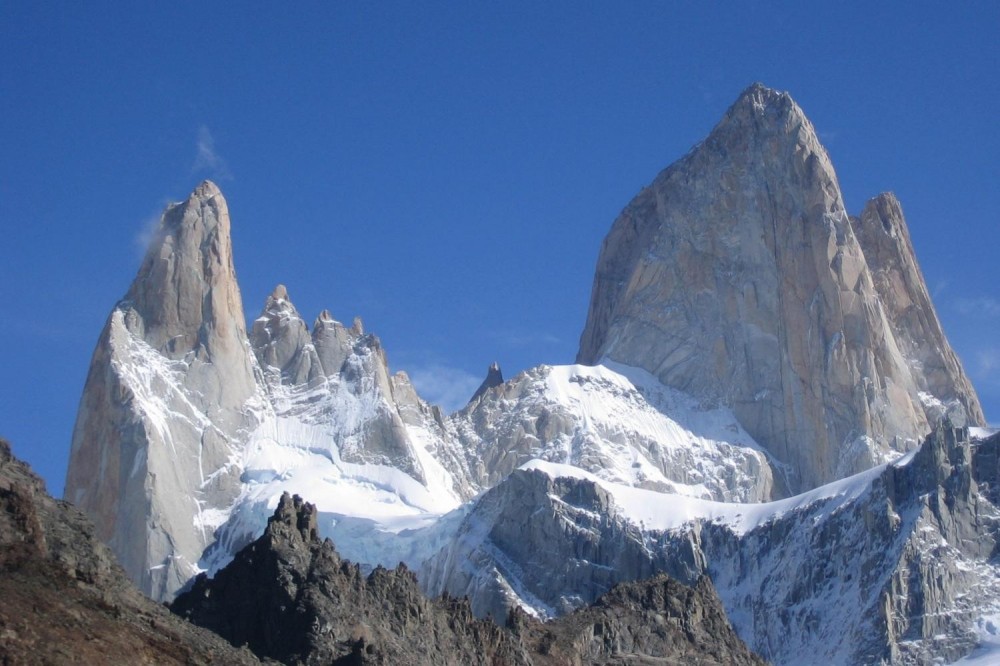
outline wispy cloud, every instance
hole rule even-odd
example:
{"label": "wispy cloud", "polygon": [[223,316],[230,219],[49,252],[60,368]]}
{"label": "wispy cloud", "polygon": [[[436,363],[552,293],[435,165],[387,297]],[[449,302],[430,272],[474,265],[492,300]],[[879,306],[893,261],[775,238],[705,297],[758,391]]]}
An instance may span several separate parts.
{"label": "wispy cloud", "polygon": [[203,125],[199,128],[196,149],[196,156],[192,169],[192,173],[206,173],[217,180],[231,180],[233,177],[227,163],[216,149],[214,139],[208,128]]}
{"label": "wispy cloud", "polygon": [[482,382],[485,376],[481,377],[471,374],[463,369],[436,363],[419,366],[414,366],[406,370],[419,395],[426,401],[440,406],[448,412],[452,412],[464,407]]}
{"label": "wispy cloud", "polygon": [[1000,317],[1000,300],[987,296],[972,298],[960,298],[955,301],[955,306],[959,313],[968,316],[973,316],[981,318],[995,318]]}
{"label": "wispy cloud", "polygon": [[141,221],[140,226],[133,239],[134,247],[139,260],[143,258],[147,250],[157,234],[162,213],[156,212],[152,213]]}

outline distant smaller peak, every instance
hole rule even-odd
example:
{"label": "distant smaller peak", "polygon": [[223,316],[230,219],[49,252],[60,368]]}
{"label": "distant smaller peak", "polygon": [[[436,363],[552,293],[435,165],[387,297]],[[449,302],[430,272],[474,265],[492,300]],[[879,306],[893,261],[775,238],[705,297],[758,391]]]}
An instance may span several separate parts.
{"label": "distant smaller peak", "polygon": [[364,327],[363,322],[360,316],[354,316],[352,328],[356,335],[360,336],[364,334]]}
{"label": "distant smaller peak", "polygon": [[485,394],[489,390],[498,386],[502,385],[504,381],[499,363],[495,361],[488,367],[487,376],[483,382],[473,395],[469,402],[470,403],[474,402]]}
{"label": "distant smaller peak", "polygon": [[271,293],[270,298],[276,300],[289,300],[286,286],[282,284],[278,284]]}
{"label": "distant smaller peak", "polygon": [[332,315],[328,309],[323,309],[320,313],[318,317],[318,321],[326,323],[333,321]]}
{"label": "distant smaller peak", "polygon": [[901,205],[898,199],[894,193],[890,191],[886,191],[879,194],[869,200],[867,205],[885,207],[901,208]]}

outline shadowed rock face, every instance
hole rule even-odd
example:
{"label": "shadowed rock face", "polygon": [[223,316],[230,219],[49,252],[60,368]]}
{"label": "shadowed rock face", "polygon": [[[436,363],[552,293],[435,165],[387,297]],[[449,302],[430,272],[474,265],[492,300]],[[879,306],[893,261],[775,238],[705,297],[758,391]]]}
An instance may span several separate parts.
{"label": "shadowed rock face", "polygon": [[509,619],[509,630],[473,616],[469,601],[446,597],[429,601],[419,590],[416,577],[402,565],[391,571],[380,567],[365,578],[357,565],[341,559],[330,542],[318,539],[315,506],[284,494],[262,537],[248,546],[212,580],[200,574],[191,590],[179,596],[171,607],[174,612],[216,632],[234,644],[246,644],[259,655],[273,657],[285,663],[324,664],[465,664],[543,665],[657,663],[728,664],[763,664],[735,635],[708,578],[701,578],[693,588],[664,577],[620,586],[602,597],[595,605],[545,625],[516,610]]}
{"label": "shadowed rock face", "polygon": [[64,495],[92,517],[101,538],[113,548],[129,575],[143,590],[158,598],[171,596],[190,576],[212,532],[196,525],[202,506],[226,506],[238,493],[238,478],[226,469],[234,450],[233,436],[256,422],[245,406],[258,393],[254,361],[248,346],[242,304],[233,266],[228,207],[217,187],[206,180],[185,201],[168,207],[128,294],[112,312],[94,351],[75,426]]}
{"label": "shadowed rock face", "polygon": [[705,141],[662,173],[625,208],[604,241],[598,262],[587,322],[581,340],[578,362],[594,364],[605,358],[648,370],[667,385],[686,391],[707,404],[730,406],[749,433],[790,468],[790,491],[797,492],[857,472],[915,445],[929,429],[927,411],[918,393],[925,391],[942,401],[958,400],[975,423],[983,422],[978,400],[940,328],[910,246],[899,207],[884,196],[870,205],[855,225],[846,213],[834,169],[810,122],[788,95],[755,84],[745,91]]}
{"label": "shadowed rock face", "polygon": [[0,438],[0,627],[0,663],[11,664],[127,663],[134,664],[258,664],[257,658],[247,650],[237,650],[215,635],[172,616],[166,609],[143,596],[130,584],[109,550],[96,537],[93,525],[71,505],[53,500],[45,491],[43,482],[23,463],[12,456],[8,443]]}
{"label": "shadowed rock face", "polygon": [[[514,604],[525,603],[543,613],[558,614],[594,601],[618,584],[663,573],[696,588],[700,576],[709,575],[734,628],[749,647],[774,663],[903,664],[947,663],[968,653],[977,645],[979,630],[993,631],[989,620],[1000,597],[1000,571],[996,560],[1000,539],[1000,435],[971,441],[967,430],[941,421],[911,458],[846,480],[832,490],[774,506],[742,505],[742,511],[766,510],[769,515],[749,527],[692,512],[684,523],[665,531],[638,526],[616,509],[614,496],[593,480],[553,477],[538,471],[517,471],[482,496],[466,514],[453,539],[420,569],[427,590],[468,596],[476,614],[499,616]],[[657,510],[686,512],[683,502],[666,501]]]}
{"label": "shadowed rock face", "polygon": [[340,559],[329,540],[321,541],[316,534],[316,507],[284,494],[262,537],[246,547],[212,580],[200,574],[190,591],[180,595],[171,607],[174,612],[216,632],[234,644],[247,644],[255,653],[289,663],[324,664],[509,664],[513,666],[530,663],[521,646],[511,635],[488,620],[475,619],[467,602],[445,599],[430,601],[421,594],[415,576],[402,565],[393,571],[378,567],[366,578],[357,565]]}
{"label": "shadowed rock face", "polygon": [[552,622],[544,623],[529,619],[520,612],[512,613],[510,624],[529,648],[535,665],[601,664],[605,665],[650,664],[695,664],[762,665],[766,662],[748,650],[732,630],[710,580],[703,576],[692,586],[686,586],[665,575],[660,575],[647,580],[618,585],[590,606]]}

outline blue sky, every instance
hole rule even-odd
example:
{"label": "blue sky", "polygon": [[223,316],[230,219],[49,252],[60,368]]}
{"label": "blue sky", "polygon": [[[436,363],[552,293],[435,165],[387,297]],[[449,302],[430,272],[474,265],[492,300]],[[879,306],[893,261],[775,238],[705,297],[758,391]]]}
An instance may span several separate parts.
{"label": "blue sky", "polygon": [[382,339],[394,369],[406,369],[430,399],[461,403],[497,359],[508,376],[535,364],[572,362],[582,330],[599,246],[619,210],[658,172],[704,137],[743,88],[755,80],[790,92],[812,120],[831,155],[852,213],[878,191],[894,190],[904,206],[917,253],[944,325],[994,422],[1000,418],[1000,271],[995,256],[999,230],[1000,3],[649,3],[425,2],[250,4],[234,10],[229,3],[44,3],[0,2],[0,275],[6,296],[0,323],[6,351],[0,367],[0,433],[44,476],[52,492],[61,492],[72,426],[93,346],[111,308],[127,289],[140,261],[143,239],[167,202],[184,198],[203,177],[217,180],[230,203],[237,270],[248,317],[255,318],[274,284],[282,282],[309,323],[325,307],[343,321],[359,315]]}

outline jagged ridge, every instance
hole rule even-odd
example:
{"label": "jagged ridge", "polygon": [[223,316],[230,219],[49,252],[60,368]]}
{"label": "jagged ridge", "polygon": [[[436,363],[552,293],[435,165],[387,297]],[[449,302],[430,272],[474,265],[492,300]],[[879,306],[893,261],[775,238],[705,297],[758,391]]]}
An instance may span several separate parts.
{"label": "jagged ridge", "polygon": [[734,634],[706,577],[691,589],[665,577],[616,588],[592,608],[545,625],[517,612],[511,618],[513,633],[473,616],[468,601],[447,597],[429,601],[418,589],[416,577],[402,564],[392,571],[379,567],[365,578],[357,565],[341,559],[330,541],[318,537],[316,507],[286,493],[282,496],[263,536],[240,552],[213,580],[200,574],[191,590],[178,597],[171,610],[224,636],[235,645],[248,644],[258,655],[273,657],[285,663],[322,664],[507,664],[627,663],[644,657],[704,664],[762,664]]}

